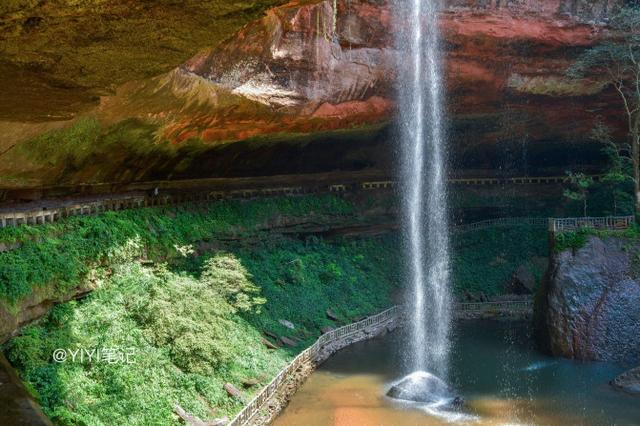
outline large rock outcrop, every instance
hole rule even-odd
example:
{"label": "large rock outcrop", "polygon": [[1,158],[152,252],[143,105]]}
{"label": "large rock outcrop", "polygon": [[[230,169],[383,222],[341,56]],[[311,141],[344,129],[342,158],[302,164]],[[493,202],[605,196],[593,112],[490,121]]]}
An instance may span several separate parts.
{"label": "large rock outcrop", "polygon": [[2,98],[0,105],[0,119],[45,121],[67,119],[97,103],[99,96],[111,93],[118,86],[128,81],[143,79],[167,72],[193,55],[195,51],[216,45],[250,22],[260,18],[267,9],[283,4],[285,0],[239,0],[231,1],[209,0],[158,0],[154,1],[106,0],[2,0],[0,4],[0,91]]}
{"label": "large rock outcrop", "polygon": [[[255,20],[222,43],[199,53],[167,74],[121,84],[114,94],[101,97],[99,105],[72,120],[31,123],[0,121],[0,188],[12,188],[168,179],[298,173],[369,168],[388,171],[394,139],[384,128],[394,116],[395,63],[404,51],[394,43],[395,24],[391,0],[324,0],[316,2],[294,2],[269,10],[263,18]],[[440,19],[446,52],[445,65],[448,107],[450,111],[453,160],[457,170],[486,174],[498,169],[518,168],[524,155],[529,173],[562,173],[569,162],[596,163],[600,148],[588,149],[587,135],[597,115],[617,129],[623,129],[622,117],[611,105],[619,100],[596,78],[579,82],[566,79],[565,72],[579,52],[607,37],[607,26],[600,24],[620,1],[547,0],[541,1],[510,1],[450,0]],[[313,168],[305,158],[313,158]]]}
{"label": "large rock outcrop", "polygon": [[537,308],[541,309],[549,347],[554,355],[583,360],[618,361],[631,364],[640,362],[640,263],[637,256],[640,251],[640,243],[621,238],[599,238],[591,235],[583,247],[575,250],[569,249],[553,255],[543,288],[544,293]]}

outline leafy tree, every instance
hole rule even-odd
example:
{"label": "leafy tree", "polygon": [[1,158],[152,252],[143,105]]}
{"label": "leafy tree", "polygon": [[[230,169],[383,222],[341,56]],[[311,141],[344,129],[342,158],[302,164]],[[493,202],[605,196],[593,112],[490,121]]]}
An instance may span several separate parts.
{"label": "leafy tree", "polygon": [[572,184],[572,188],[565,190],[563,194],[566,197],[572,200],[581,201],[583,205],[583,216],[587,217],[587,208],[588,206],[587,201],[589,189],[593,183],[593,178],[583,173],[578,173],[566,172],[570,179],[570,183]]}
{"label": "leafy tree", "polygon": [[590,75],[598,74],[605,83],[615,89],[619,96],[627,120],[629,151],[633,166],[633,176],[636,212],[640,212],[640,2],[635,0],[625,2],[624,6],[614,13],[610,21],[610,33],[607,40],[588,50],[583,53],[569,71],[569,75],[578,78],[584,78]]}
{"label": "leafy tree", "polygon": [[625,186],[633,181],[633,162],[627,150],[621,149],[619,145],[615,143],[611,134],[611,130],[600,120],[592,130],[591,135],[592,139],[603,144],[602,152],[608,157],[609,166],[605,173],[601,179],[601,183],[610,190],[613,202],[614,215],[619,214],[621,201],[629,202],[631,198]]}
{"label": "leafy tree", "polygon": [[229,254],[217,254],[205,262],[202,274],[201,281],[205,284],[212,288],[225,298],[230,305],[236,310],[247,312],[255,309],[260,305],[264,304],[266,300],[259,296],[261,290],[251,281],[252,276],[241,263],[239,259]]}

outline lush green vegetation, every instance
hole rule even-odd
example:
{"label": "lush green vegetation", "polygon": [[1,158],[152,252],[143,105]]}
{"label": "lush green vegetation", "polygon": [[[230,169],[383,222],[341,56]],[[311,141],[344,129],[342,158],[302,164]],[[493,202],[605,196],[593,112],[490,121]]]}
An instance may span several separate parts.
{"label": "lush green vegetation", "polygon": [[569,249],[575,250],[580,248],[586,244],[587,239],[588,231],[584,230],[577,231],[572,231],[559,233],[555,236],[554,251],[559,252]]}
{"label": "lush green vegetation", "polygon": [[[331,309],[343,322],[350,322],[363,315],[381,310],[391,305],[392,292],[396,289],[400,281],[399,256],[394,256],[399,245],[395,234],[381,238],[346,240],[331,244],[312,237],[304,241],[266,239],[251,247],[239,247],[232,250],[258,281],[262,290],[262,294],[268,302],[251,320],[258,328],[271,330],[284,334],[287,330],[276,319],[285,318],[299,325],[302,339],[305,343],[311,343],[317,336],[317,329],[334,324],[326,316],[327,309]],[[207,257],[194,260],[198,263]]]}
{"label": "lush green vegetation", "polygon": [[96,266],[108,266],[117,259],[120,248],[129,241],[139,239],[144,248],[144,256],[151,259],[164,259],[180,256],[179,248],[185,245],[212,239],[216,236],[241,237],[279,217],[296,217],[312,215],[318,221],[345,216],[353,212],[353,206],[342,198],[330,196],[310,196],[306,197],[268,199],[257,202],[230,201],[194,206],[186,205],[176,208],[151,208],[107,213],[95,216],[73,217],[57,223],[31,227],[27,226],[0,229],[0,243],[21,242],[21,246],[17,249],[0,253],[0,300],[13,304],[30,294],[37,287],[52,289],[55,294],[62,294],[74,287]]}
{"label": "lush green vegetation", "polygon": [[[347,323],[358,316],[378,311],[392,304],[391,295],[397,284],[397,264],[387,255],[396,245],[394,237],[328,243],[312,238],[306,241],[270,238],[250,248],[239,245],[198,257],[191,255],[188,247],[183,249],[184,262],[173,270],[164,265],[144,267],[137,260],[144,248],[139,242],[129,241],[115,255],[121,260],[110,273],[98,276],[99,288],[83,301],[60,305],[38,324],[28,327],[8,344],[7,355],[34,392],[48,415],[58,424],[170,424],[175,403],[204,419],[236,413],[243,404],[227,396],[222,387],[227,381],[242,389],[242,381],[252,380],[264,385],[290,357],[318,336],[321,326],[337,324],[326,317],[326,310],[330,308]],[[130,351],[134,362],[53,362],[52,353],[56,348],[77,349],[111,348]],[[260,335],[263,330],[297,339],[301,342],[294,348],[269,350],[262,344]],[[295,323],[295,331],[282,326],[280,318]]]}
{"label": "lush green vegetation", "polygon": [[[319,336],[321,327],[350,322],[358,317],[381,310],[392,304],[392,294],[399,282],[396,252],[396,236],[327,242],[314,237],[300,240],[261,230],[282,219],[309,217],[314,223],[357,221],[353,204],[336,196],[310,196],[130,210],[85,217],[75,217],[43,226],[0,229],[0,243],[20,243],[21,247],[0,254],[0,293],[4,302],[14,304],[38,287],[50,289],[54,294],[67,293],[81,281],[90,280],[96,290],[85,299],[59,305],[37,324],[28,327],[9,343],[5,351],[49,416],[58,424],[171,424],[175,404],[204,419],[234,414],[243,404],[229,397],[221,386],[228,381],[241,389],[243,381],[257,382],[247,395],[269,380],[287,360]],[[55,363],[52,356],[56,348],[114,350],[131,353],[134,363],[76,362]],[[263,330],[298,340],[298,346],[269,351],[261,341]],[[329,308],[342,320],[337,323],[326,317]],[[287,329],[281,322],[283,318],[294,323],[295,330]]]}
{"label": "lush green vegetation", "polygon": [[472,293],[483,293],[488,296],[504,293],[504,285],[508,283],[513,274],[519,266],[524,265],[532,272],[539,282],[546,268],[546,258],[548,254],[548,242],[546,229],[524,225],[499,227],[471,232],[459,235],[454,235],[453,246],[453,279],[456,292],[461,293],[468,291]]}
{"label": "lush green vegetation", "polygon": [[628,229],[620,230],[597,230],[599,229],[586,228],[575,231],[571,231],[559,233],[555,236],[554,249],[557,253],[568,249],[577,250],[584,246],[587,242],[588,236],[592,235],[602,238],[615,237],[628,239],[632,241],[640,241],[640,227],[636,224]]}
{"label": "lush green vegetation", "polygon": [[[59,305],[37,323],[26,328],[4,349],[46,412],[57,424],[167,424],[177,421],[173,413],[175,403],[203,419],[234,414],[243,404],[228,396],[221,386],[228,381],[243,390],[242,382],[256,383],[244,391],[247,397],[270,379],[289,359],[317,338],[322,327],[348,322],[390,306],[401,281],[398,235],[327,241],[315,237],[293,238],[261,230],[283,218],[313,217],[314,223],[357,221],[356,206],[336,196],[311,196],[192,205],[113,212],[95,216],[70,218],[51,225],[0,229],[0,243],[21,242],[20,248],[0,254],[0,293],[5,303],[15,303],[38,287],[51,288],[56,295],[66,292],[83,280],[91,280],[96,290],[84,299]],[[527,265],[538,278],[542,272],[540,259],[547,255],[546,232],[536,227],[516,226],[471,232],[453,237],[455,291],[498,295],[519,265]],[[55,349],[117,349],[131,354],[133,362],[53,362],[52,355]],[[262,343],[263,331],[297,340],[298,346],[269,350]],[[325,315],[330,308],[341,319],[336,323]],[[280,320],[292,321],[296,329],[288,329]]]}
{"label": "lush green vegetation", "polygon": [[[130,240],[139,240],[144,247],[144,258],[159,260],[174,260],[182,258],[181,247],[199,242],[212,242],[218,239],[252,239],[251,244],[270,244],[268,239],[256,240],[256,228],[265,225],[279,217],[295,217],[314,215],[317,221],[355,220],[355,207],[343,198],[329,196],[311,196],[305,197],[268,199],[259,201],[231,201],[193,206],[187,205],[176,208],[151,208],[132,211],[109,212],[103,215],[71,218],[52,224],[0,229],[0,243],[21,242],[21,247],[0,254],[0,298],[6,303],[14,304],[31,293],[34,288],[47,288],[59,295],[74,287],[98,266],[108,267],[117,260],[117,251]],[[497,294],[507,277],[520,265],[533,256],[546,256],[546,233],[538,229],[515,227],[481,231],[454,237],[455,254],[454,275],[457,290]],[[295,276],[296,259],[289,259],[293,263],[288,274]]]}

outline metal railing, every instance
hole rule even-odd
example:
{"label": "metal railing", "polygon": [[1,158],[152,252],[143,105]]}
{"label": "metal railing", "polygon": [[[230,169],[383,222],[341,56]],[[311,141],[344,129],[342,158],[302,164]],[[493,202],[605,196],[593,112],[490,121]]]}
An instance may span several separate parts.
{"label": "metal railing", "polygon": [[[572,178],[566,175],[561,175],[559,176],[535,176],[513,177],[501,178],[503,177],[467,178],[455,178],[449,179],[449,182],[453,184],[464,185],[486,185],[509,184],[557,184],[570,182]],[[588,175],[596,181],[600,180],[602,175]]]}
{"label": "metal railing", "polygon": [[632,226],[635,220],[634,216],[610,216],[606,217],[586,217],[564,218],[550,218],[548,221],[549,231],[555,233],[585,229],[612,230],[617,230],[626,229]]}
{"label": "metal railing", "polygon": [[298,355],[266,386],[227,424],[230,426],[238,426],[247,424],[263,407],[263,406],[277,391],[280,385],[294,372],[308,362],[315,362],[322,349],[330,343],[344,339],[371,326],[383,324],[398,316],[400,312],[400,307],[395,306],[376,315],[374,315],[363,320],[331,331],[319,337],[313,345],[303,351]]}
{"label": "metal railing", "polygon": [[526,225],[533,226],[546,227],[548,223],[549,219],[545,217],[508,217],[504,218],[490,219],[471,223],[454,226],[453,231],[457,233],[463,233],[478,230],[500,226]]}

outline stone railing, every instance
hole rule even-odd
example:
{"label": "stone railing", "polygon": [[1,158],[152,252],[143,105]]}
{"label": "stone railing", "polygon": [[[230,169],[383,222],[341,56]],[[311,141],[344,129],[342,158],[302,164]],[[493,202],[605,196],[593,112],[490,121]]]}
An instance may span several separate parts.
{"label": "stone railing", "polygon": [[242,411],[235,416],[227,425],[232,426],[247,425],[252,419],[263,407],[270,398],[275,395],[281,385],[297,370],[304,365],[310,363],[316,363],[326,347],[335,342],[347,339],[351,336],[362,331],[375,326],[379,326],[391,322],[400,316],[401,310],[397,305],[378,314],[326,333],[319,337],[315,343],[303,351],[290,363],[265,387],[244,407]]}
{"label": "stone railing", "polygon": [[[302,367],[309,364],[315,365],[323,361],[335,348],[335,342],[343,342],[360,333],[376,327],[384,326],[402,317],[403,310],[402,306],[395,306],[376,315],[329,332],[319,337],[315,343],[303,351],[290,363],[281,370],[276,377],[255,396],[228,424],[228,426],[243,426],[251,423],[254,418],[267,404],[278,391],[282,384]],[[495,312],[527,313],[533,310],[533,302],[529,299],[524,300],[465,303],[455,303],[455,310],[462,313],[472,313]],[[351,343],[361,339],[356,338],[348,342]]]}
{"label": "stone railing", "polygon": [[[511,184],[521,185],[522,184],[557,184],[570,182],[572,178],[566,175],[562,175],[558,176],[531,176],[519,177],[501,178],[497,177],[489,178],[457,178],[449,179],[449,183],[459,185],[488,185]],[[602,175],[588,175],[596,181],[600,179]]]}
{"label": "stone railing", "polygon": [[609,216],[607,217],[587,217],[565,218],[552,218],[548,219],[548,226],[549,232],[555,233],[559,233],[567,231],[573,231],[583,229],[616,230],[626,229],[632,226],[635,220],[633,216]]}
{"label": "stone railing", "polygon": [[454,226],[453,231],[457,233],[464,233],[472,231],[501,226],[526,225],[544,227],[546,227],[549,219],[540,217],[509,217],[503,218],[490,219],[472,223],[459,225]]}
{"label": "stone railing", "polygon": [[0,212],[0,228],[23,225],[34,225],[54,222],[63,218],[79,215],[88,215],[111,211],[134,208],[144,207],[147,203],[146,197],[142,196],[123,196],[106,199],[102,199],[70,204],[66,204],[62,206],[49,209],[22,210],[10,212]]}
{"label": "stone railing", "polygon": [[533,301],[529,298],[524,300],[502,301],[479,302],[463,303],[456,303],[456,310],[461,313],[472,313],[495,312],[512,312],[516,313],[523,312],[531,312],[533,309]]}
{"label": "stone railing", "polygon": [[[452,178],[447,181],[451,184],[458,185],[489,185],[512,184],[520,185],[525,184],[557,184],[570,182],[572,178],[563,174],[562,176],[532,176],[503,178],[495,177],[473,178]],[[385,189],[395,187],[395,181],[388,180],[386,181],[376,181],[364,182],[360,184],[360,188],[365,190],[376,189]],[[347,190],[343,185],[332,185],[339,188],[331,189],[334,191]],[[601,175],[589,175],[596,181],[600,179]]]}
{"label": "stone railing", "polygon": [[[390,180],[372,180],[359,182],[325,184],[323,185],[309,184],[301,186],[280,186],[256,188],[245,188],[221,190],[208,190],[204,188],[169,192],[163,190],[161,195],[157,196],[158,186],[163,181],[142,183],[134,185],[137,191],[72,203],[60,201],[57,207],[46,207],[31,208],[23,206],[11,211],[4,209],[0,210],[0,228],[25,224],[34,225],[53,222],[68,216],[94,214],[106,211],[148,206],[171,205],[187,202],[194,202],[227,199],[243,199],[281,195],[288,196],[309,193],[387,190],[395,188],[397,182]],[[466,185],[488,185],[509,183],[518,184],[537,184],[566,182],[568,176],[547,176],[545,177],[483,178],[456,178],[448,180],[451,184]],[[540,218],[507,218],[479,222],[457,227],[457,232],[462,232],[494,226],[522,223],[539,224]],[[596,180],[598,175],[593,175]],[[154,191],[156,195],[150,195]]]}

